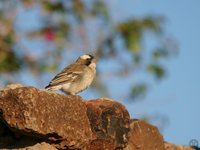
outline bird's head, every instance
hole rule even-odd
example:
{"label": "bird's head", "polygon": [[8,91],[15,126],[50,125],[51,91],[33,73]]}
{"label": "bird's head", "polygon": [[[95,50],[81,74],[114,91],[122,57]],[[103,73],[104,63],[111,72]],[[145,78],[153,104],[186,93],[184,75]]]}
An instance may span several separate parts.
{"label": "bird's head", "polygon": [[78,63],[82,63],[81,64],[93,67],[96,67],[96,59],[94,58],[95,57],[89,54],[85,54],[85,55],[80,56],[77,60],[76,62]]}

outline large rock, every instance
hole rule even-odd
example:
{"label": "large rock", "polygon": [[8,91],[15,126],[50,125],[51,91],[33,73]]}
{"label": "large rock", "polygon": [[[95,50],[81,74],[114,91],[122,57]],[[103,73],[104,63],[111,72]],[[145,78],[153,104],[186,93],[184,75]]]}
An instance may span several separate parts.
{"label": "large rock", "polygon": [[80,148],[84,145],[88,143],[92,138],[92,133],[89,121],[86,113],[87,111],[85,104],[82,99],[78,96],[66,96],[58,94],[51,92],[42,91],[32,87],[18,87],[20,88],[8,89],[1,91],[0,96],[0,117],[3,121],[10,129],[16,133],[24,134],[35,137],[40,138],[51,143],[56,143],[58,148]]}
{"label": "large rock", "polygon": [[162,136],[159,132],[157,128],[157,127],[154,126],[149,124],[144,121],[138,120],[132,120],[130,126],[131,130],[129,134],[128,146],[124,149],[127,150],[165,150],[164,145],[164,141]]}
{"label": "large rock", "polygon": [[55,147],[47,143],[43,142],[41,143],[39,143],[35,145],[24,148],[20,148],[16,150],[57,150]]}
{"label": "large rock", "polygon": [[0,123],[0,149],[3,150],[28,150],[39,150],[37,149],[44,150],[55,150],[56,148],[54,146],[44,142],[41,141],[43,140],[33,137],[24,135],[14,132],[11,131],[6,125],[1,122]]}
{"label": "large rock", "polygon": [[115,101],[103,98],[101,99],[87,101],[85,102],[87,106],[87,114],[90,121],[92,130],[96,137],[96,139],[91,142],[87,147],[88,150],[96,150],[107,149],[109,150],[120,149],[124,148],[127,144],[127,139],[128,133],[130,129],[130,117],[128,112],[125,107],[121,104]]}
{"label": "large rock", "polygon": [[168,143],[169,142],[165,142],[164,144],[165,146],[165,150],[199,150],[200,148],[194,148],[187,146],[180,145]]}
{"label": "large rock", "polygon": [[129,113],[123,105],[115,101],[105,98],[88,101],[84,101],[78,96],[67,96],[30,87],[25,87],[20,84],[14,84],[0,89],[0,149],[7,150],[7,149],[20,150],[51,150],[62,149],[97,150],[175,150],[192,150],[196,148],[172,144],[164,142],[163,138],[156,127],[140,120],[130,120]]}
{"label": "large rock", "polygon": [[34,145],[21,148],[16,147],[12,149],[13,148],[4,148],[0,150],[56,150],[58,149],[53,146],[47,143],[43,142],[42,143],[38,143]]}

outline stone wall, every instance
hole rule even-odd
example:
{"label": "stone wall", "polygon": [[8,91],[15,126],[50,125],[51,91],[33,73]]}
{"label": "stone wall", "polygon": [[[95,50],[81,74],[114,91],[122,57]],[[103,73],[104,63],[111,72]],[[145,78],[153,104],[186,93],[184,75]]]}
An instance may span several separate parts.
{"label": "stone wall", "polygon": [[86,101],[79,96],[64,95],[52,92],[37,89],[33,87],[26,87],[19,84],[14,84],[0,90],[0,149],[18,149],[23,150],[27,149],[34,150],[45,150],[68,149],[95,150],[113,150],[117,149],[132,150],[195,150],[189,147],[176,145],[165,142],[157,127],[153,126],[141,120],[131,119],[128,112],[124,106],[118,102],[110,99],[104,98]]}

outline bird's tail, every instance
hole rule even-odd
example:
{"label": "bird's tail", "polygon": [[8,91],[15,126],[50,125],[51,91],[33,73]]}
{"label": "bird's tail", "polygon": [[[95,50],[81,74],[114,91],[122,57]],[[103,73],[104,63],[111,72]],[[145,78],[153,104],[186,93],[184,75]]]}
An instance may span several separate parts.
{"label": "bird's tail", "polygon": [[56,86],[49,85],[44,88],[47,90],[54,91],[55,90],[59,90],[59,88],[60,87]]}

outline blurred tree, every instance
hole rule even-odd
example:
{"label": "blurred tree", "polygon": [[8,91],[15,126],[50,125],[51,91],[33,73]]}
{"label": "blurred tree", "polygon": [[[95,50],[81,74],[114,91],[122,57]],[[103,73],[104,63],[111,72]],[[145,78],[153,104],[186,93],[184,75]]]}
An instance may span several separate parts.
{"label": "blurred tree", "polygon": [[[58,70],[62,61],[67,62],[68,54],[78,49],[84,50],[84,53],[92,53],[95,57],[100,58],[99,65],[105,62],[114,61],[117,69],[98,70],[99,73],[93,88],[104,95],[109,92],[108,86],[103,79],[111,77],[117,77],[123,79],[134,74],[145,71],[147,74],[151,74],[160,80],[165,76],[166,72],[162,64],[162,60],[167,58],[173,54],[177,48],[175,42],[167,37],[164,31],[164,18],[156,16],[148,16],[141,18],[132,18],[128,20],[122,20],[118,22],[114,22],[106,2],[101,0],[71,0],[67,1],[57,0],[14,0],[10,1],[2,0],[0,2],[0,72],[1,84],[5,84],[11,82],[22,82],[25,75],[28,79],[24,81],[35,79],[42,87],[44,82],[43,80],[45,75],[50,72],[54,72]],[[128,95],[130,99],[134,100],[139,98],[147,92],[148,88],[147,80],[137,83],[130,82],[132,88],[124,96]],[[155,45],[152,49],[145,50],[144,40],[148,35],[152,35]],[[30,21],[26,14],[31,12],[36,15],[38,19]],[[42,50],[32,49],[34,43],[42,44]],[[20,15],[23,16],[20,20]],[[31,23],[36,25],[31,25]]]}

